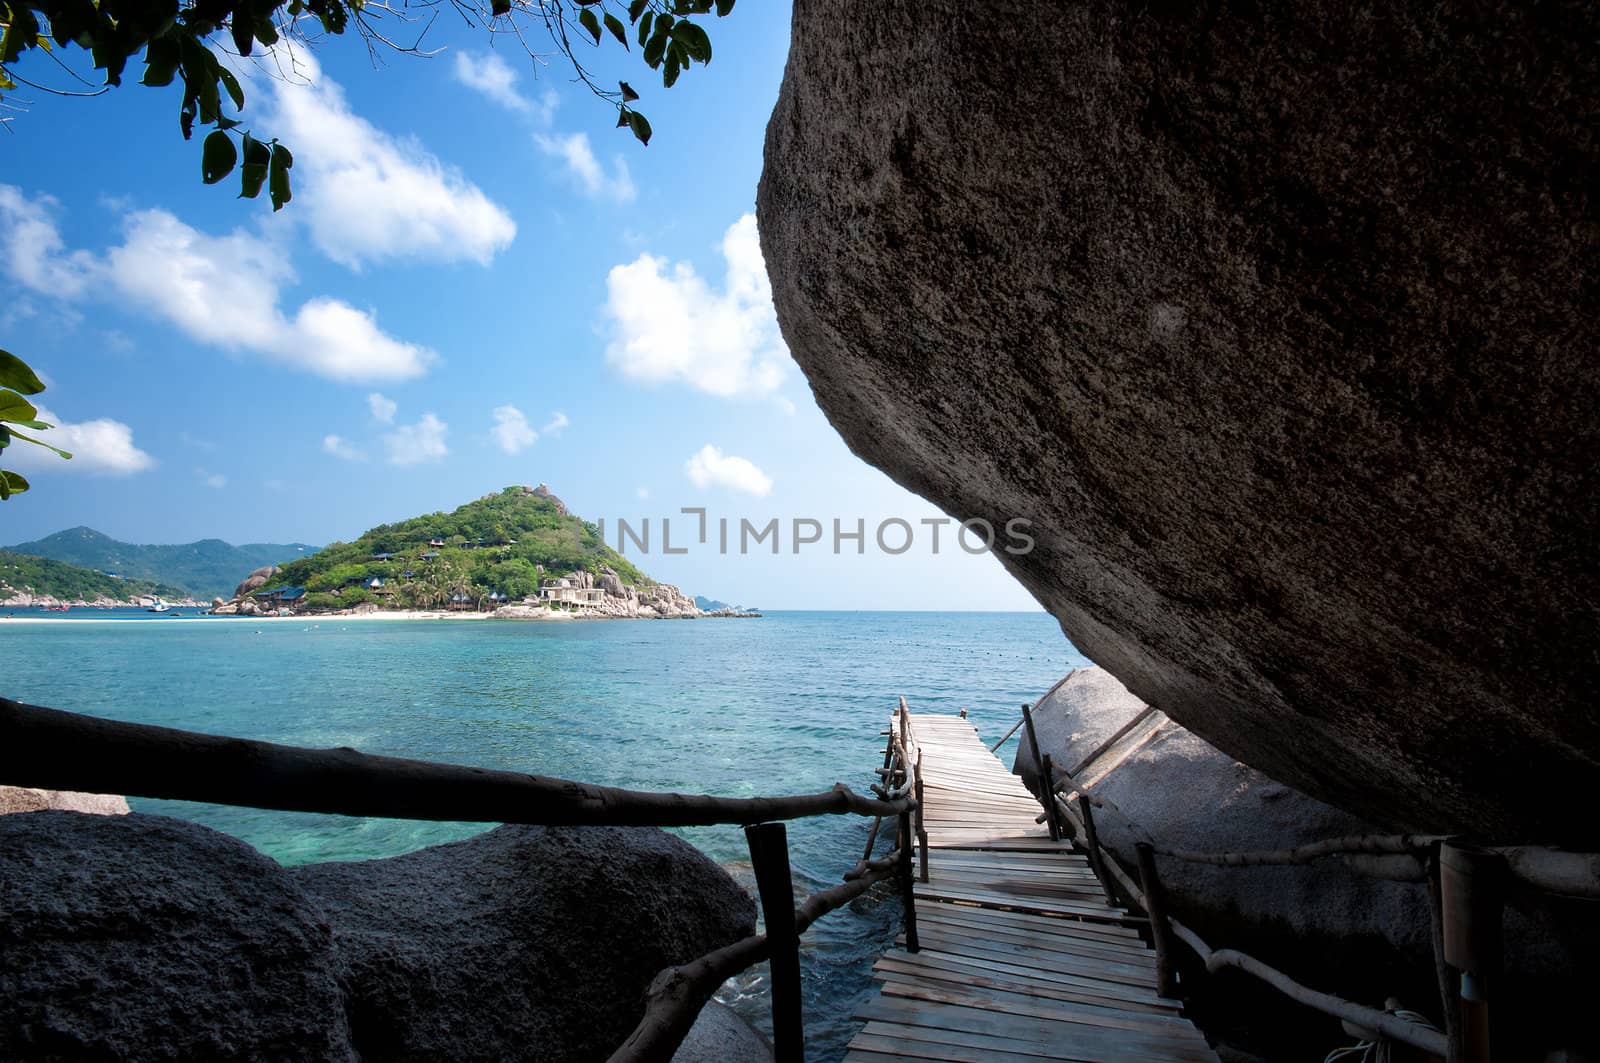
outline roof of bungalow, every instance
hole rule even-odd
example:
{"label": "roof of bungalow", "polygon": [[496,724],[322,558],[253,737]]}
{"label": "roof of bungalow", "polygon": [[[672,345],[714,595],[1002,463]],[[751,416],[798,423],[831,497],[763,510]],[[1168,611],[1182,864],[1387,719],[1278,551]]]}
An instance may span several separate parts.
{"label": "roof of bungalow", "polygon": [[375,577],[366,582],[366,586],[372,589],[377,589],[383,587],[385,582],[381,577]]}
{"label": "roof of bungalow", "polygon": [[411,571],[407,571],[403,573],[401,579],[411,579],[415,578],[415,573]]}
{"label": "roof of bungalow", "polygon": [[306,589],[302,586],[288,586],[258,591],[252,596],[267,598],[276,598],[282,600],[296,600],[306,595]]}
{"label": "roof of bungalow", "polygon": [[371,554],[371,560],[382,561],[392,560],[393,556],[393,553],[383,552]]}
{"label": "roof of bungalow", "polygon": [[436,559],[441,555],[436,551],[430,551],[420,555],[420,559]]}
{"label": "roof of bungalow", "polygon": [[451,596],[450,600],[452,603],[467,602],[471,600],[467,595],[457,593]]}
{"label": "roof of bungalow", "polygon": [[488,600],[493,601],[501,601],[506,599],[506,596],[496,591],[492,591],[488,597]]}

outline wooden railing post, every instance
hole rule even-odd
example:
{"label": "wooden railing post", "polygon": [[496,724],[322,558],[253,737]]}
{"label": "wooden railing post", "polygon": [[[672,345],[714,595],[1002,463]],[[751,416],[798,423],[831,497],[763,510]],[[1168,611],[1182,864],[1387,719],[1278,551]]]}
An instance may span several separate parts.
{"label": "wooden railing post", "polygon": [[1487,1063],[1492,1057],[1490,1002],[1502,964],[1502,921],[1507,867],[1503,855],[1446,840],[1440,847],[1440,905],[1442,920],[1442,942],[1445,961],[1459,973],[1460,1056],[1465,1063]]}
{"label": "wooden railing post", "polygon": [[775,1063],[804,1063],[804,1042],[799,955],[799,938],[796,927],[793,890],[785,826],[782,822],[747,825],[745,831],[761,904],[766,936],[770,951],[771,999]]}
{"label": "wooden railing post", "polygon": [[1176,998],[1179,991],[1172,946],[1172,931],[1167,917],[1164,892],[1156,870],[1153,844],[1141,841],[1135,845],[1145,910],[1149,919],[1156,956],[1157,991],[1161,997]]}
{"label": "wooden railing post", "polygon": [[1110,876],[1104,862],[1104,856],[1098,838],[1091,801],[1088,796],[1080,791],[1078,798],[1078,807],[1084,830],[1083,842],[1088,851],[1091,867],[1099,881],[1109,904],[1113,906],[1117,903]]}
{"label": "wooden railing post", "polygon": [[907,952],[915,953],[920,950],[917,928],[915,904],[915,875],[912,857],[912,819],[910,811],[900,813],[898,824],[899,877],[904,913]]}
{"label": "wooden railing post", "polygon": [[915,822],[920,866],[919,880],[924,883],[929,882],[929,852],[928,839],[924,823],[924,790],[922,772],[922,751],[919,747],[914,772],[914,796],[916,800],[916,818]]}
{"label": "wooden railing post", "polygon": [[1043,751],[1038,742],[1030,707],[1028,703],[1023,703],[1021,708],[1028,738],[1033,750],[1039,769],[1045,796],[1047,823],[1052,841],[1060,841],[1060,829],[1053,807],[1053,779],[1049,778],[1050,770]]}
{"label": "wooden railing post", "polygon": [[1052,840],[1060,841],[1063,833],[1057,808],[1054,801],[1055,785],[1053,760],[1049,753],[1041,756],[1041,768],[1045,791],[1045,811]]}

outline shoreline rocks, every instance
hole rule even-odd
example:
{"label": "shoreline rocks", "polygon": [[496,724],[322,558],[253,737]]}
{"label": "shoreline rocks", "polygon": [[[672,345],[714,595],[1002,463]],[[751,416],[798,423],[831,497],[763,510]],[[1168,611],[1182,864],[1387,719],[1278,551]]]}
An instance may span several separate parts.
{"label": "shoreline rocks", "polygon": [[720,867],[684,841],[653,828],[496,828],[474,838],[384,860],[283,867],[235,839],[189,822],[152,815],[101,816],[47,811],[0,817],[0,953],[0,1059],[23,1061],[111,1058],[138,1062],[181,1058],[231,1060],[537,1059],[566,1063],[605,1057],[628,1035],[643,1011],[643,992],[655,974],[754,932],[755,903]]}

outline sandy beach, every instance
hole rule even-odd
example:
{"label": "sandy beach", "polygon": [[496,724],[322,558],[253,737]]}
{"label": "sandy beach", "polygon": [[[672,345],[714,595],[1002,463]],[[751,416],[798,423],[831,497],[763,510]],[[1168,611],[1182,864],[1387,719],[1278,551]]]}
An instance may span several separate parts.
{"label": "sandy beach", "polygon": [[[578,619],[573,613],[543,610],[544,616],[532,611],[529,616],[497,617],[490,613],[467,611],[394,610],[362,613],[285,616],[191,616],[151,615],[149,619],[177,623],[206,622],[315,624],[324,622],[417,621],[445,620],[452,621],[479,621],[491,619],[545,621],[567,621]],[[141,621],[126,618],[40,615],[30,609],[29,613],[0,614],[0,625],[39,624],[124,624]]]}

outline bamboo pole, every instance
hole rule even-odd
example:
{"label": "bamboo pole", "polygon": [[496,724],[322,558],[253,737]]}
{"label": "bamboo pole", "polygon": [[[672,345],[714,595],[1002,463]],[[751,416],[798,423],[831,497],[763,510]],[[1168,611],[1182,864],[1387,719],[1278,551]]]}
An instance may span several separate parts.
{"label": "bamboo pole", "polygon": [[1070,776],[1076,776],[1086,770],[1106,752],[1148,719],[1151,715],[1157,711],[1154,707],[1146,706],[1143,711],[1138,713],[1077,763],[1070,771]]}
{"label": "bamboo pole", "polygon": [[766,823],[747,826],[745,831],[762,910],[769,955],[771,1009],[775,1063],[804,1063],[804,1031],[800,980],[799,937],[796,931],[793,891],[785,824]]}
{"label": "bamboo pole", "polygon": [[[669,968],[657,974],[646,993],[646,1012],[626,1041],[611,1056],[608,1063],[669,1063],[703,1007],[720,985],[733,975],[769,957],[769,946],[765,934],[757,934],[708,954],[685,965]],[[808,896],[795,911],[796,934],[802,934],[818,919],[866,892],[871,886],[894,875],[894,870],[884,870]]]}
{"label": "bamboo pole", "polygon": [[365,754],[347,748],[316,750],[104,719],[28,705],[0,698],[0,779],[10,785],[206,802],[294,811],[425,820],[564,825],[626,825],[681,826],[786,820],[821,814],[900,815],[915,803],[907,790],[880,801],[862,797],[841,784],[823,793],[779,797],[739,798],[633,791],[557,778]]}
{"label": "bamboo pole", "polygon": [[1497,853],[1447,840],[1439,848],[1442,947],[1445,960],[1459,975],[1462,1058],[1469,1063],[1488,1063],[1492,1056],[1491,1000],[1498,992],[1497,982],[1502,968],[1502,926],[1506,861]]}

